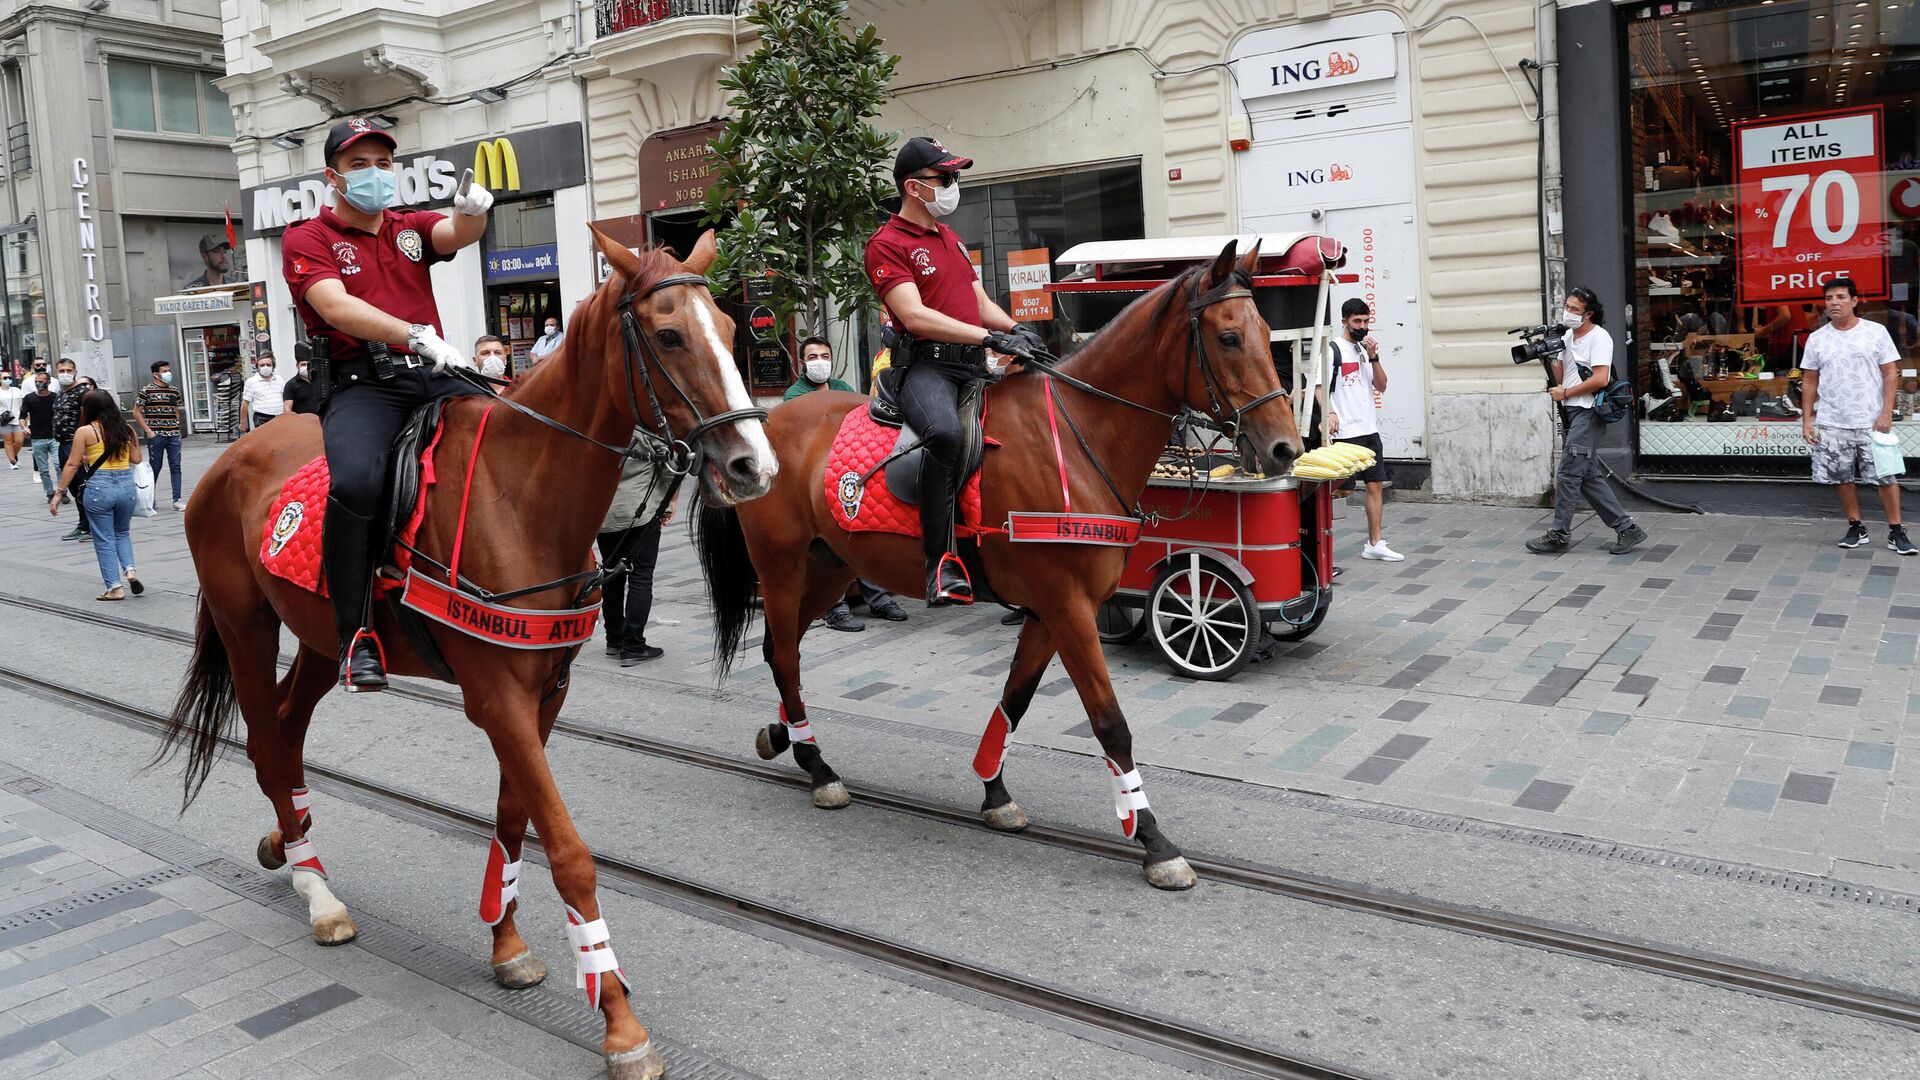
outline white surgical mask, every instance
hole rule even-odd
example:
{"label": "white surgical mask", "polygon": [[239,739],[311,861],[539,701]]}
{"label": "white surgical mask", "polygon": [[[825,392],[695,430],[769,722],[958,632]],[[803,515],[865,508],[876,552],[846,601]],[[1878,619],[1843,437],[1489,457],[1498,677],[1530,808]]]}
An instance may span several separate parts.
{"label": "white surgical mask", "polygon": [[949,186],[937,187],[930,182],[921,181],[935,192],[933,202],[924,204],[935,218],[948,216],[958,207],[960,200],[959,180],[955,179]]}
{"label": "white surgical mask", "polygon": [[506,369],[506,365],[504,359],[494,356],[483,358],[482,369],[483,374],[494,377],[499,377],[503,375]]}
{"label": "white surgical mask", "polygon": [[265,364],[260,366],[258,370],[261,377],[267,379],[271,379],[275,369],[273,365],[269,364]]}
{"label": "white surgical mask", "polygon": [[162,382],[169,385],[173,383],[174,379],[173,373],[169,371],[160,373],[160,378]]}
{"label": "white surgical mask", "polygon": [[1574,313],[1570,311],[1563,310],[1561,314],[1560,321],[1561,325],[1570,329],[1577,328],[1583,324],[1585,318],[1583,315]]}
{"label": "white surgical mask", "polygon": [[308,377],[310,370],[308,364],[299,364],[296,369],[298,377]]}
{"label": "white surgical mask", "polygon": [[64,388],[69,387],[75,382],[76,376],[71,373],[62,373],[57,376],[57,380],[60,386]]}
{"label": "white surgical mask", "polygon": [[832,363],[830,359],[815,359],[804,362],[805,376],[814,383],[824,383],[830,378]]}
{"label": "white surgical mask", "polygon": [[551,336],[555,335],[560,331],[557,325],[549,323],[545,326],[544,331],[547,336]]}

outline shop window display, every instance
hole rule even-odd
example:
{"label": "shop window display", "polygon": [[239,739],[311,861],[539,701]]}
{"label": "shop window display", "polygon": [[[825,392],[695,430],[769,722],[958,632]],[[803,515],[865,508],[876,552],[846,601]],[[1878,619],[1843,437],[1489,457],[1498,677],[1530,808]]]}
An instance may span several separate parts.
{"label": "shop window display", "polygon": [[1886,0],[1747,0],[1643,5],[1623,11],[1630,79],[1628,139],[1634,218],[1631,224],[1634,301],[1631,352],[1642,402],[1637,427],[1640,470],[1683,475],[1806,477],[1809,451],[1801,436],[1799,360],[1809,334],[1822,325],[1821,282],[1847,275],[1862,283],[1861,317],[1885,324],[1902,354],[1894,418],[1911,471],[1920,466],[1920,124],[1914,105],[1920,94],[1920,8]]}

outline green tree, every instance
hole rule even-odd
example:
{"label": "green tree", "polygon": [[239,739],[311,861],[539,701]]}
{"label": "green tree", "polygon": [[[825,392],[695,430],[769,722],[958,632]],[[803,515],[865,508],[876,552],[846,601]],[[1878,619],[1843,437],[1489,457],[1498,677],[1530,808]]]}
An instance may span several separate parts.
{"label": "green tree", "polygon": [[760,30],[759,48],[721,76],[734,115],[711,145],[724,164],[705,202],[706,223],[720,225],[719,256],[711,275],[730,292],[748,275],[771,272],[774,293],[770,304],[785,327],[798,320],[804,333],[823,328],[829,299],[844,313],[871,307],[873,299],[864,277],[862,244],[877,224],[882,200],[893,192],[884,170],[895,137],[872,126],[899,58],[887,51],[871,23],[850,34],[845,26],[846,0],[781,0],[753,5],[750,20]]}

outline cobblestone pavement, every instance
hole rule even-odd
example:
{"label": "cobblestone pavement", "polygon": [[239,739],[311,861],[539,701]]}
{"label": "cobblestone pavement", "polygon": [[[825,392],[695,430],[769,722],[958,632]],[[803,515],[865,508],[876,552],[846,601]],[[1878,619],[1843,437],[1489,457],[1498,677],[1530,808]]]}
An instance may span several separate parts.
{"label": "cobblestone pavement", "polygon": [[[1224,684],[1174,678],[1147,644],[1108,650],[1140,761],[1328,795],[1612,840],[1920,892],[1920,698],[1913,665],[1920,642],[1920,563],[1885,551],[1881,526],[1867,548],[1838,550],[1836,521],[1639,513],[1653,538],[1629,556],[1608,556],[1597,522],[1582,517],[1574,550],[1557,558],[1530,555],[1521,544],[1547,527],[1539,510],[1404,502],[1389,506],[1387,535],[1408,560],[1397,564],[1361,561],[1358,507],[1341,522],[1338,561],[1347,569],[1324,627]],[[930,612],[910,601],[911,620],[846,635],[815,627],[802,644],[809,702],[900,723],[977,735],[1001,689],[1015,636],[993,609]],[[668,650],[663,659],[620,672],[638,681],[712,687],[711,640],[700,574],[684,530],[674,525],[663,548],[651,642]],[[48,523],[33,482],[34,491],[0,507],[13,561],[87,572],[91,552],[51,540],[71,519]],[[1098,752],[1070,684],[1056,662],[1019,734],[1020,741],[1086,753]],[[136,546],[147,579],[188,592],[194,579],[175,514],[136,521]],[[775,704],[771,678],[751,647],[726,685]],[[195,440],[187,452],[189,477],[200,474],[216,448]],[[830,751],[833,722],[815,720]]]}

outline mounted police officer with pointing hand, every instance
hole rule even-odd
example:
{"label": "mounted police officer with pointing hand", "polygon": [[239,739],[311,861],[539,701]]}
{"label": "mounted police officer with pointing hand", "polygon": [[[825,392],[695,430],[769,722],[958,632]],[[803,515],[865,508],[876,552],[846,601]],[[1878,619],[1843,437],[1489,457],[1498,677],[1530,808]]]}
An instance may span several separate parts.
{"label": "mounted police officer with pointing hand", "polygon": [[284,234],[283,272],[314,347],[323,387],[332,388],[321,414],[331,485],[323,536],[323,568],[342,645],[341,681],[350,692],[382,690],[387,686],[382,655],[369,615],[372,575],[386,534],[374,524],[387,485],[391,444],[415,408],[429,401],[480,392],[453,369],[473,367],[466,353],[442,340],[429,269],[483,237],[493,196],[467,175],[453,198],[453,216],[401,208],[393,159],[397,144],[390,134],[356,117],[333,126],[325,145],[326,178],[334,204]]}
{"label": "mounted police officer with pointing hand", "polygon": [[973,165],[972,160],[952,154],[937,141],[922,137],[908,140],[897,154],[894,174],[902,205],[866,243],[865,264],[868,278],[896,325],[912,337],[911,349],[896,349],[893,364],[905,368],[897,394],[907,422],[925,441],[919,504],[927,565],[926,598],[929,606],[973,603],[973,588],[954,550],[954,485],[964,446],[957,404],[967,381],[986,377],[987,350],[1030,360],[1042,343],[1037,331],[1014,320],[988,296],[957,233],[937,221],[959,207],[959,173]]}

